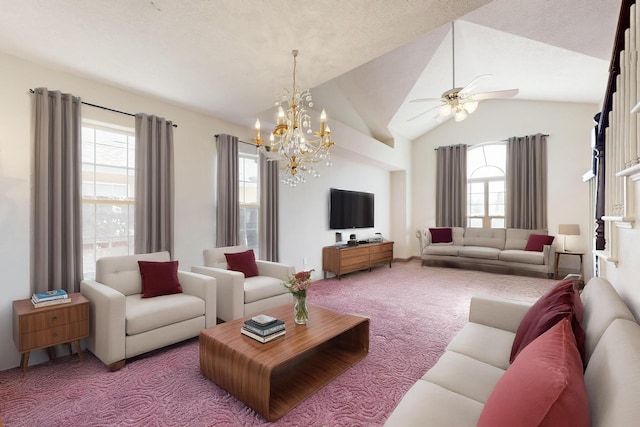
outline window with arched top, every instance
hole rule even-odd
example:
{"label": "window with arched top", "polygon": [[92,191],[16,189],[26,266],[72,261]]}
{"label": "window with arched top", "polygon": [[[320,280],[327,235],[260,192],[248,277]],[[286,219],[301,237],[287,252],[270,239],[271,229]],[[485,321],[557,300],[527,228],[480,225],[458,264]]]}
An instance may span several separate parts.
{"label": "window with arched top", "polygon": [[467,227],[494,228],[505,228],[505,179],[506,157],[506,142],[493,142],[474,146],[469,148],[467,154]]}

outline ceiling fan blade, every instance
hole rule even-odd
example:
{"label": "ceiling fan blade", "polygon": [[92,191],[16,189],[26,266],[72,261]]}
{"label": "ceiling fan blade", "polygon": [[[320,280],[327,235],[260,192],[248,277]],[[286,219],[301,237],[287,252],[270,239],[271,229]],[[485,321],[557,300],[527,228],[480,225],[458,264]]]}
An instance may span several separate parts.
{"label": "ceiling fan blade", "polygon": [[443,99],[441,98],[420,98],[418,99],[414,99],[409,101],[410,103],[425,102],[430,102],[441,101],[442,103]]}
{"label": "ceiling fan blade", "polygon": [[519,89],[511,89],[507,90],[488,92],[469,95],[469,98],[473,100],[478,101],[489,99],[513,97],[519,93]]}
{"label": "ceiling fan blade", "polygon": [[408,119],[406,120],[409,122],[419,118],[439,108],[440,108],[440,106],[436,106],[436,107],[431,108],[419,114]]}
{"label": "ceiling fan blade", "polygon": [[483,74],[485,75],[480,75],[475,78],[462,89],[458,92],[461,96],[465,96],[472,91],[479,82],[485,78],[492,76],[491,74]]}

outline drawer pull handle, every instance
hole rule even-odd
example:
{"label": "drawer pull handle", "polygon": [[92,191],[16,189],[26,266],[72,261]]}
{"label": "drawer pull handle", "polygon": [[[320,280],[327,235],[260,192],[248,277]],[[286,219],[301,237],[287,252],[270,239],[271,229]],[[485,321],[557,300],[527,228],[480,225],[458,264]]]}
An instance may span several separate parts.
{"label": "drawer pull handle", "polygon": [[56,321],[58,317],[54,315],[52,318],[52,321]]}
{"label": "drawer pull handle", "polygon": [[53,332],[52,336],[55,337],[59,336],[58,335],[58,332]]}

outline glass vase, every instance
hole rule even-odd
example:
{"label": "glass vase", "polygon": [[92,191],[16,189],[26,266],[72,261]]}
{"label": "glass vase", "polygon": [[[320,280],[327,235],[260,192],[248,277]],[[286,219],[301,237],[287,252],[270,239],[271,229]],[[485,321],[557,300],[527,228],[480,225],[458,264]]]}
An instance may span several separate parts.
{"label": "glass vase", "polygon": [[309,316],[308,312],[308,308],[306,298],[306,291],[301,291],[293,294],[294,300],[294,320],[296,324],[307,324]]}

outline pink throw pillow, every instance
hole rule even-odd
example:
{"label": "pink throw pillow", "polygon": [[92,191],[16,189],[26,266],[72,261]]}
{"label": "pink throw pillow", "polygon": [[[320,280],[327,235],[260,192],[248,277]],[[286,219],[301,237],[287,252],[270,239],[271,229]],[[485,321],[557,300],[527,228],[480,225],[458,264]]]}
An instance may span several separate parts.
{"label": "pink throw pillow", "polygon": [[448,227],[443,227],[441,228],[429,228],[431,235],[431,243],[453,243],[452,232],[452,228]]}
{"label": "pink throw pillow", "polygon": [[228,265],[228,269],[231,270],[241,272],[244,274],[245,278],[257,276],[259,275],[258,268],[255,259],[254,251],[250,249],[244,252],[234,253],[225,253],[225,257]]}
{"label": "pink throw pillow", "polygon": [[581,326],[583,315],[583,306],[577,289],[573,280],[568,279],[560,282],[552,289],[544,295],[527,311],[518,328],[514,340],[510,357],[510,361],[512,364],[520,352],[540,335],[566,317],[570,319],[580,356],[584,356],[585,334]]}
{"label": "pink throw pillow", "polygon": [[590,423],[589,404],[584,382],[582,362],[576,346],[569,319],[564,319],[558,323],[527,346],[499,380],[486,402],[477,425],[479,427],[538,427],[554,427],[559,426],[588,427]]}
{"label": "pink throw pillow", "polygon": [[542,252],[545,245],[551,245],[554,240],[554,236],[535,234],[530,234],[524,251],[533,251]]}
{"label": "pink throw pillow", "polygon": [[183,291],[178,279],[178,261],[159,262],[143,261],[138,261],[142,282],[142,298],[148,298],[157,296],[174,294],[183,292]]}

